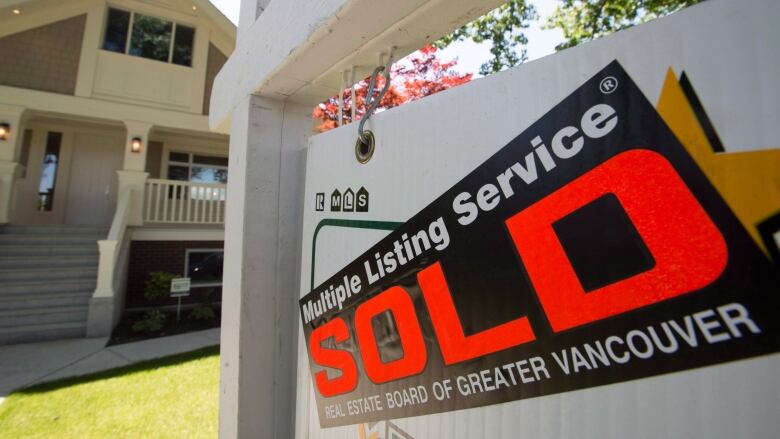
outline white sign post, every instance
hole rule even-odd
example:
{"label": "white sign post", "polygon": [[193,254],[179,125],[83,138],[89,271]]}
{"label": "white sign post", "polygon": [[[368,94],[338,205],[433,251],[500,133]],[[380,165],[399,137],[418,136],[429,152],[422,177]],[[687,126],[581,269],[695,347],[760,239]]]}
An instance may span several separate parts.
{"label": "white sign post", "polygon": [[191,282],[191,278],[176,278],[171,281],[170,297],[174,297],[177,298],[177,309],[176,318],[177,324],[180,320],[181,298],[190,295]]}

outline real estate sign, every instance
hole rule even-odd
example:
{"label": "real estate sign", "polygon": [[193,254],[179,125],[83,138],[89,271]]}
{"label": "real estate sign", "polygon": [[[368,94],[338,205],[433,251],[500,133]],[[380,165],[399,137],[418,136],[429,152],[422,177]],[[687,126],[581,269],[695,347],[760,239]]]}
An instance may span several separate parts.
{"label": "real estate sign", "polygon": [[[713,90],[715,83],[700,82],[688,71],[704,72],[695,60],[678,71],[648,63],[638,63],[657,73],[659,97],[654,106],[621,61],[612,59],[584,78],[572,72],[570,92],[533,117],[521,108],[541,98],[532,94],[514,102],[497,97],[524,77],[510,74],[449,92],[450,97],[377,121],[377,154],[365,165],[356,164],[343,134],[334,132],[314,137],[309,155],[304,226],[303,294],[299,302],[310,387],[321,428],[339,426],[367,423],[426,415],[408,423],[404,436],[435,428],[447,413],[505,403],[530,405],[540,397],[614,385],[618,395],[631,395],[640,383],[652,379],[667,393],[648,397],[686,405],[685,392],[701,393],[706,386],[734,386],[715,379],[719,367],[730,366],[730,375],[750,382],[772,375],[778,363],[778,233],[780,225],[780,173],[780,150],[771,148],[734,151],[724,142],[699,89]],[[466,133],[455,120],[397,126],[398,121],[422,120],[423,107],[432,120],[449,113],[443,107],[472,102],[473,97],[494,98],[513,117],[482,119],[478,106],[469,122],[481,135]],[[332,208],[334,194],[352,194],[359,188],[372,195],[370,209],[364,213]],[[752,392],[736,398],[756,407],[772,403],[763,393]],[[613,416],[633,416],[631,407],[617,407]],[[661,408],[650,408],[645,416],[662,419]],[[742,120],[743,124],[764,130],[761,121]],[[777,103],[760,110],[780,116]],[[546,75],[534,71],[525,77],[543,81]],[[557,72],[564,64],[548,65],[537,68]],[[687,384],[687,389],[668,388],[672,381]],[[706,400],[700,410],[719,410]],[[763,432],[772,422],[747,429]],[[685,16],[667,27],[685,26]],[[730,112],[714,107],[719,119]],[[739,74],[756,74],[746,65]],[[325,196],[331,196],[331,210],[326,209]],[[765,384],[778,391],[776,380]],[[778,57],[766,54],[779,67]]]}

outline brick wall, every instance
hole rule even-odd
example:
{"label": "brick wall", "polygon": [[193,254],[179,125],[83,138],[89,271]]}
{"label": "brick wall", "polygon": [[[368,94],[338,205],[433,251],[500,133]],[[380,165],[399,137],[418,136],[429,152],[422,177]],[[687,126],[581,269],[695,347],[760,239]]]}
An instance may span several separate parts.
{"label": "brick wall", "polygon": [[[159,302],[151,303],[143,296],[144,287],[150,273],[156,271],[166,271],[184,276],[186,249],[200,249],[213,248],[222,249],[224,245],[223,241],[135,241],[131,243],[125,308],[128,309],[167,305],[176,305],[176,299],[167,299]],[[182,303],[215,302],[221,302],[221,287],[206,287],[202,288],[193,288],[189,297],[183,298]]]}
{"label": "brick wall", "polygon": [[4,58],[0,65],[0,84],[65,94],[74,94],[86,17],[86,14],[0,38],[0,52]]}
{"label": "brick wall", "polygon": [[211,42],[209,45],[207,66],[205,87],[204,94],[203,108],[202,111],[204,115],[208,115],[209,111],[210,99],[214,80],[217,74],[227,60],[227,56],[217,49]]}

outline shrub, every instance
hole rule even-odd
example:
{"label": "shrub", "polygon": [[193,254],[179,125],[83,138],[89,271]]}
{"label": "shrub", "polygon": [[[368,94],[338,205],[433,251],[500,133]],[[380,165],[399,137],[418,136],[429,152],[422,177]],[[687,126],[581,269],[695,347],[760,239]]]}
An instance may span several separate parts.
{"label": "shrub", "polygon": [[212,307],[208,305],[204,305],[194,308],[189,314],[189,319],[208,321],[216,318],[216,314]]}
{"label": "shrub", "polygon": [[147,311],[142,319],[133,324],[132,329],[136,332],[152,333],[157,332],[163,329],[166,318],[166,316],[161,310],[153,310]]}
{"label": "shrub", "polygon": [[158,271],[149,273],[149,279],[146,281],[144,293],[144,297],[149,300],[152,301],[163,299],[169,296],[170,292],[172,278],[173,279],[180,277],[178,274],[171,273],[163,271]]}

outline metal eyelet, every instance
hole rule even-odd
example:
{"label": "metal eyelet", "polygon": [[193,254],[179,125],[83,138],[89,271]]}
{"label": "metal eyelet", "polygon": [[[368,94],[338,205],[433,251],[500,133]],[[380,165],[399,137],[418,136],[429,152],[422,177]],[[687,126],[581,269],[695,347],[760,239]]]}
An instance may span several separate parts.
{"label": "metal eyelet", "polygon": [[367,163],[373,156],[375,149],[375,138],[373,134],[370,130],[364,130],[357,140],[355,146],[355,151],[356,159],[362,164]]}

